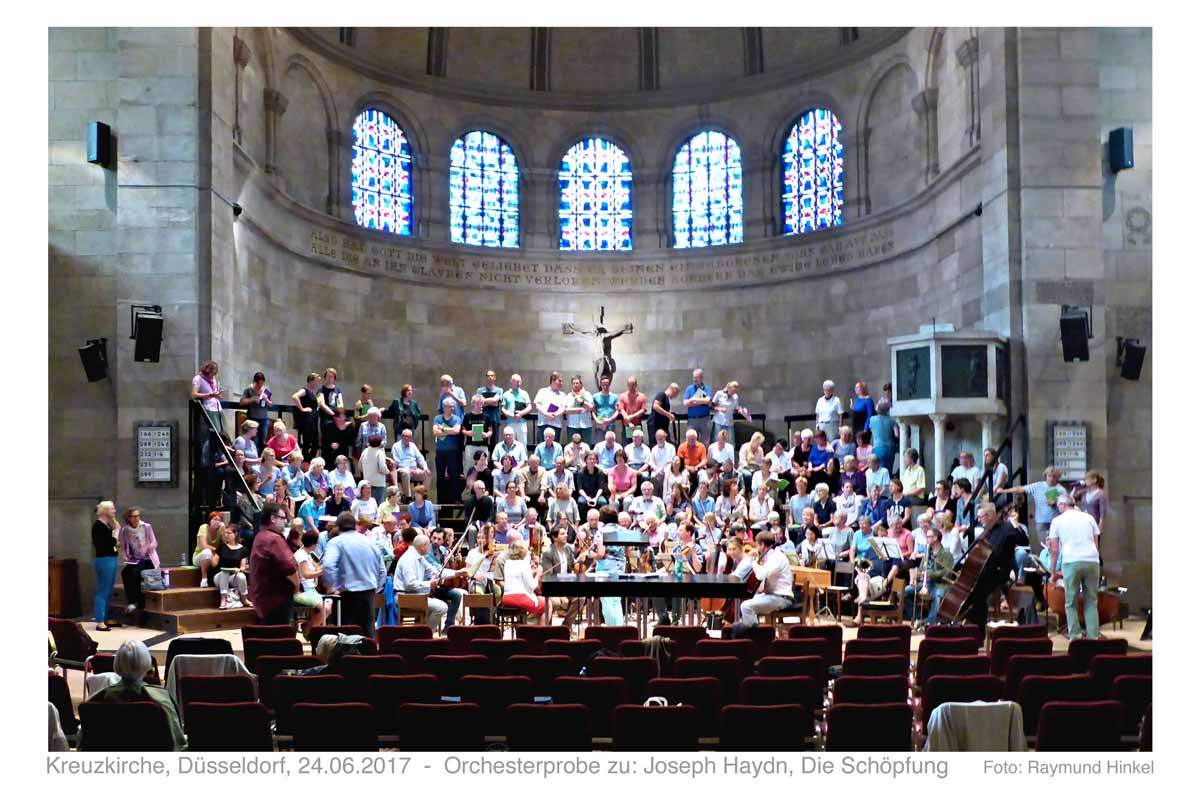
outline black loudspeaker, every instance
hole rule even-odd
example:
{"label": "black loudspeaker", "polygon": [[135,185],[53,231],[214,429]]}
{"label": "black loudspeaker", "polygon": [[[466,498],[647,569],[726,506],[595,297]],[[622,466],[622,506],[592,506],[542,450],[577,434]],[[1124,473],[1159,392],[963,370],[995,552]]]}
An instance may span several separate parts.
{"label": "black loudspeaker", "polygon": [[88,163],[98,164],[106,168],[111,165],[111,131],[108,125],[99,121],[88,123],[87,136],[87,159]]}
{"label": "black loudspeaker", "polygon": [[1139,380],[1147,348],[1136,339],[1118,339],[1118,362],[1121,377],[1133,381]]}
{"label": "black loudspeaker", "polygon": [[1060,318],[1060,328],[1064,361],[1089,361],[1089,352],[1088,339],[1090,335],[1090,325],[1087,311],[1081,308],[1068,306],[1063,306]]}
{"label": "black loudspeaker", "polygon": [[1133,133],[1132,128],[1124,127],[1110,131],[1108,143],[1109,151],[1109,161],[1110,171],[1115,174],[1124,169],[1130,169],[1134,167]]}
{"label": "black loudspeaker", "polygon": [[89,382],[98,382],[107,377],[107,368],[106,339],[93,339],[87,341],[87,345],[78,349]]}
{"label": "black loudspeaker", "polygon": [[133,330],[135,345],[134,359],[138,362],[145,363],[155,363],[159,361],[163,329],[163,318],[161,313],[157,312],[149,313],[141,312],[136,315]]}

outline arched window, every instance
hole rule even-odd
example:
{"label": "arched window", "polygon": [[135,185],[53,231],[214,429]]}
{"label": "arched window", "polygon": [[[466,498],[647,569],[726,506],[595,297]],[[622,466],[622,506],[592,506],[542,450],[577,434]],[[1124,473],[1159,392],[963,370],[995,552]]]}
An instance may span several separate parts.
{"label": "arched window", "polygon": [[365,109],[355,120],[353,128],[354,138],[352,169],[352,200],[356,221],[360,226],[382,230],[406,236],[412,235],[412,163],[409,145],[404,133],[392,118],[378,109]]}
{"label": "arched window", "polygon": [[740,149],[734,140],[717,131],[706,131],[695,135],[677,151],[673,171],[673,197],[672,208],[675,248],[683,248],[740,243],[743,238],[742,171]]}
{"label": "arched window", "polygon": [[829,109],[816,108],[802,115],[788,134],[782,152],[782,207],[785,236],[841,225],[843,197],[843,148],[840,140],[841,124]]}
{"label": "arched window", "polygon": [[628,156],[610,140],[591,138],[582,141],[570,148],[562,158],[559,175],[560,197],[560,249],[587,251],[632,250],[632,175]]}
{"label": "arched window", "polygon": [[455,142],[451,150],[450,169],[450,218],[451,240],[456,243],[494,247],[517,247],[519,228],[519,173],[516,159],[509,145],[494,134],[482,131],[471,131]]}

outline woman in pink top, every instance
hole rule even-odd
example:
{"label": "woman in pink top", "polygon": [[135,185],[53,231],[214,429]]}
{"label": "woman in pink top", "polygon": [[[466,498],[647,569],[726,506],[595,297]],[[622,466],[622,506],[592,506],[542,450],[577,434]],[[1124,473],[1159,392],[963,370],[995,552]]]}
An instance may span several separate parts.
{"label": "woman in pink top", "polygon": [[623,450],[617,450],[615,454],[616,465],[609,472],[609,495],[614,503],[620,508],[625,509],[632,498],[637,485],[638,473],[628,466],[628,457]]}
{"label": "woman in pink top", "polygon": [[141,587],[142,571],[160,568],[160,560],[157,551],[157,539],[150,523],[142,522],[140,508],[130,507],[124,515],[125,524],[120,530],[118,536],[118,550],[124,565],[122,572],[122,579],[126,596],[129,603],[125,612],[131,613],[144,607],[144,599]]}

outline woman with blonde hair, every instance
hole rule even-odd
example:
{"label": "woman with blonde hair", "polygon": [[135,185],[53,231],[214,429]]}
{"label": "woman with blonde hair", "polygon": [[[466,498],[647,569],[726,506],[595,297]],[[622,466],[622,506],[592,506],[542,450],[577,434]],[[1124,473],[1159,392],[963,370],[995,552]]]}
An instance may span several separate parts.
{"label": "woman with blonde hair", "polygon": [[541,572],[540,562],[536,567],[531,566],[529,558],[530,549],[524,540],[518,540],[508,546],[508,555],[503,565],[504,591],[502,605],[523,609],[532,617],[540,617],[545,614],[546,600],[537,594],[539,576]]}
{"label": "woman with blonde hair", "polygon": [[95,519],[92,526],[93,564],[95,575],[94,616],[97,631],[109,631],[111,625],[117,624],[108,620],[109,602],[114,590],[118,563],[117,548],[118,527],[116,523],[116,507],[111,501],[103,500],[95,508]]}
{"label": "woman with blonde hair", "polygon": [[755,471],[759,469],[766,456],[762,447],[765,437],[761,431],[756,431],[751,436],[750,440],[739,449],[738,462],[744,485],[749,487]]}

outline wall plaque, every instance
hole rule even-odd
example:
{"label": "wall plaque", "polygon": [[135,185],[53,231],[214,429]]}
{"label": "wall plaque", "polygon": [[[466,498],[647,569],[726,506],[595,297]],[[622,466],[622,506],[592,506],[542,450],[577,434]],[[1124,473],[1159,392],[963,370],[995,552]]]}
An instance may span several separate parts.
{"label": "wall plaque", "polygon": [[134,437],[135,455],[135,485],[139,487],[151,487],[174,488],[178,486],[177,462],[176,453],[178,434],[178,423],[174,421],[137,421],[135,425]]}
{"label": "wall plaque", "polygon": [[1048,421],[1048,463],[1057,467],[1062,472],[1061,479],[1064,483],[1082,480],[1087,469],[1087,452],[1088,436],[1086,423],[1082,421]]}

